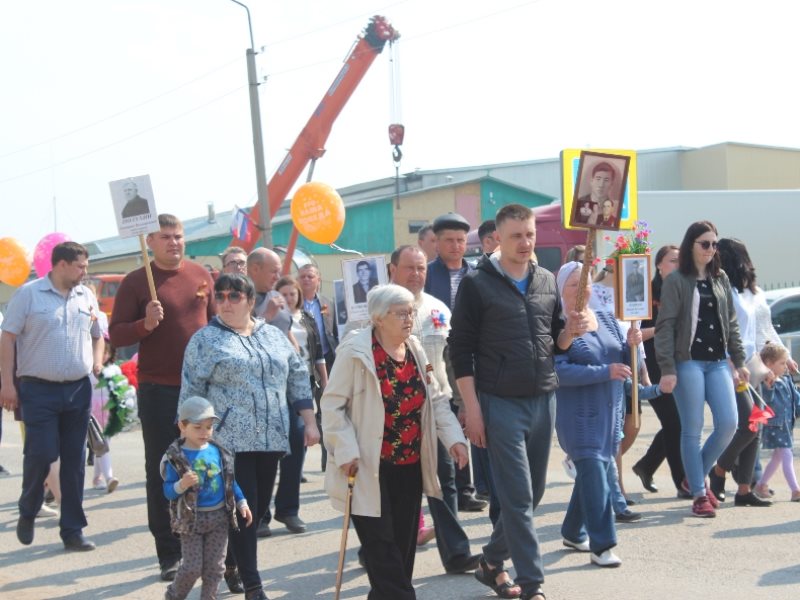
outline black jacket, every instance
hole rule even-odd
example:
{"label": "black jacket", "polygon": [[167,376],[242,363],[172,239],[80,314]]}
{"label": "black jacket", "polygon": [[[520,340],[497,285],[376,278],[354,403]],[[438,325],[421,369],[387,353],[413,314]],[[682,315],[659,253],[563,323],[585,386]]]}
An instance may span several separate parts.
{"label": "black jacket", "polygon": [[559,386],[554,367],[554,353],[558,350],[554,341],[565,326],[561,315],[561,304],[554,276],[548,271],[531,263],[531,275],[526,295],[522,295],[511,280],[497,270],[490,260],[485,258],[481,260],[476,270],[470,273],[462,280],[456,299],[451,322],[452,327],[448,340],[449,351],[456,378],[474,375],[476,390],[504,397],[530,397],[553,391]]}

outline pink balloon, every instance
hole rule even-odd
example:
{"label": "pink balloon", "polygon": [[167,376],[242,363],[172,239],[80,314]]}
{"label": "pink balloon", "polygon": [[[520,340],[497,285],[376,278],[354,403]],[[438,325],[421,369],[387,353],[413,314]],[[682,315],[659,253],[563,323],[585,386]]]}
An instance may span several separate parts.
{"label": "pink balloon", "polygon": [[53,248],[59,244],[66,241],[70,241],[70,237],[64,233],[54,232],[43,237],[37,244],[34,250],[33,263],[38,277],[43,277],[51,271],[52,265],[51,260]]}

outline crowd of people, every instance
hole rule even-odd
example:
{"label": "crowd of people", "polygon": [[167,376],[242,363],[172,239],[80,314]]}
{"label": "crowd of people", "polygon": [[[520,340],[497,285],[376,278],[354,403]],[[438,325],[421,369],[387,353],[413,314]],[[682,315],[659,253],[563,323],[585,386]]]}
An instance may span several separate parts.
{"label": "crowd of people", "polygon": [[[110,358],[105,348],[138,345],[138,412],[143,438],[148,523],[167,600],[185,598],[200,578],[203,599],[215,599],[221,582],[247,600],[267,599],[258,565],[258,537],[269,537],[272,517],[293,533],[304,533],[300,494],[306,448],[321,441],[325,488],[334,507],[344,511],[348,501],[372,600],[414,600],[413,573],[416,547],[435,538],[443,569],[450,574],[470,572],[499,597],[544,600],[544,567],[533,517],[545,491],[551,442],[554,432],[575,482],[561,529],[563,545],[600,567],[619,567],[616,525],[639,520],[622,482],[622,457],[638,435],[631,399],[635,380],[639,399],[648,400],[662,426],[647,451],[631,468],[646,490],[655,493],[654,473],[666,458],[678,498],[690,500],[694,517],[715,517],[730,472],[737,485],[734,506],[767,507],[772,503],[771,477],[781,468],[796,502],[800,493],[792,462],[792,429],[800,407],[800,396],[788,374],[798,369],[774,330],[748,251],[742,241],[720,237],[712,222],[691,223],[679,245],[666,245],[654,254],[653,317],[640,325],[615,319],[613,265],[607,265],[590,281],[581,246],[572,249],[557,275],[536,265],[536,222],[531,208],[511,203],[478,228],[483,254],[474,266],[464,259],[470,223],[455,212],[443,215],[419,232],[419,245],[402,245],[391,254],[387,284],[370,286],[365,296],[369,319],[345,333],[337,331],[333,302],[321,294],[322,273],[313,263],[282,277],[280,257],[271,249],[227,248],[218,277],[186,258],[182,223],[173,215],[159,214],[159,230],[147,236],[156,295],[152,295],[145,267],[129,272],[119,287],[110,321],[104,328],[96,297],[84,283],[90,254],[82,245],[67,241],[53,249],[51,273],[21,287],[8,305],[0,338],[1,403],[6,410],[20,411],[26,438],[16,537],[30,545],[50,477],[59,488],[60,532],[66,551],[92,551],[82,504],[93,382]],[[487,509],[493,532],[480,552],[474,553],[457,513]],[[117,484],[108,461],[98,463],[93,483],[111,493]],[[753,426],[753,407],[773,409],[762,429]],[[712,434],[702,441],[706,403],[713,414]],[[761,446],[774,452],[762,472],[758,457]],[[425,527],[422,497],[426,496],[433,527]],[[640,356],[638,373],[631,371],[631,354]]]}

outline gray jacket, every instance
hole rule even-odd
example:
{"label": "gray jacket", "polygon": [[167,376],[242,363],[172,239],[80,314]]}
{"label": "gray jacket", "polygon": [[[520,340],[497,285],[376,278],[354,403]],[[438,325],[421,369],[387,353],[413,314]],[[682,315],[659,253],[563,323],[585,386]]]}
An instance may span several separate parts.
{"label": "gray jacket", "polygon": [[[699,293],[696,287],[696,277],[676,271],[667,276],[663,283],[655,335],[655,344],[656,358],[663,375],[676,375],[676,363],[691,360],[691,346],[697,326],[699,307]],[[718,277],[711,277],[712,291],[717,301],[717,309],[723,337],[723,344],[735,367],[740,368],[744,366],[745,356],[741,338],[729,280],[723,270]]]}

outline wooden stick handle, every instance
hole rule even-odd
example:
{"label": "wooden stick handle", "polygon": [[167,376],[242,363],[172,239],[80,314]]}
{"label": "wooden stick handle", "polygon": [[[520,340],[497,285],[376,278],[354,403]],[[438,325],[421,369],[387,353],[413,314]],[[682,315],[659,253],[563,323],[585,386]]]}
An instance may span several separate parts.
{"label": "wooden stick handle", "polygon": [[140,245],[147,278],[152,302],[153,301],[157,300],[157,296],[152,271],[146,246],[144,234],[139,234]]}

